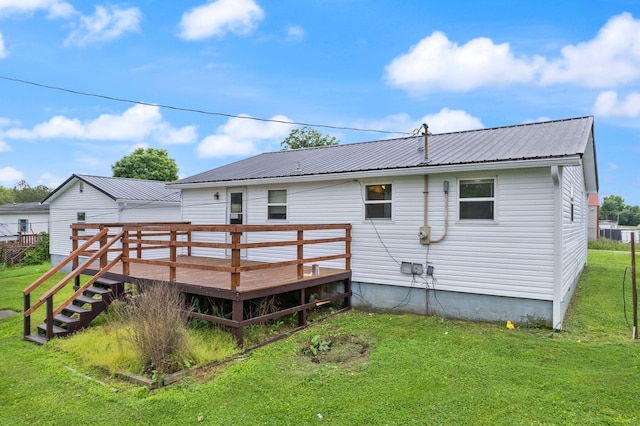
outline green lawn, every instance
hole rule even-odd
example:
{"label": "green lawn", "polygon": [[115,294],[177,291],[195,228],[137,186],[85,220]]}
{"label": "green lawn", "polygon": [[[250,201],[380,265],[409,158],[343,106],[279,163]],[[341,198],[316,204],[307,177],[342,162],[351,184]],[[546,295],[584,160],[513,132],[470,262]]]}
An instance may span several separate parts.
{"label": "green lawn", "polygon": [[[622,285],[625,269],[631,261],[628,253],[590,251],[588,268],[580,283],[563,332],[528,328],[506,329],[504,324],[467,322],[411,315],[370,314],[356,311],[334,317],[283,340],[256,350],[239,360],[164,389],[150,391],[112,379],[52,345],[37,346],[21,340],[21,316],[0,320],[0,424],[67,424],[152,425],[208,424],[219,425],[379,424],[383,425],[430,424],[516,425],[545,424],[639,424],[640,354],[625,320]],[[340,335],[357,336],[370,344],[368,357],[364,363],[315,363],[301,353],[302,346],[318,333],[331,340]],[[0,309],[21,309],[21,289],[38,276],[33,269],[0,272]],[[630,274],[625,284],[628,321],[632,320]]]}

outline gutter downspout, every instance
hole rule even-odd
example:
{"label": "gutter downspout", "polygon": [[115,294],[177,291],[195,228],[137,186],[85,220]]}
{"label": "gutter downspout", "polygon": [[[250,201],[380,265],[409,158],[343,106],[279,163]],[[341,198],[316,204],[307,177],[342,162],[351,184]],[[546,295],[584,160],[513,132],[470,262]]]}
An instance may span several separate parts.
{"label": "gutter downspout", "polygon": [[563,265],[562,262],[563,258],[562,254],[563,238],[563,205],[562,182],[562,168],[556,166],[552,166],[550,171],[552,180],[554,187],[554,219],[553,230],[554,234],[553,245],[553,292],[552,315],[552,329],[559,330],[562,326],[561,318],[562,304],[562,289],[563,285],[562,280],[563,273],[562,269]]}

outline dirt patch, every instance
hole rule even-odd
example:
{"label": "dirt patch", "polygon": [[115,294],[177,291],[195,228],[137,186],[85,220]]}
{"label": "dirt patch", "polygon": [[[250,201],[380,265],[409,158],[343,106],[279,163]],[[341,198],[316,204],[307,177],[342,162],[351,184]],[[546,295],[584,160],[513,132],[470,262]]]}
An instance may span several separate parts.
{"label": "dirt patch", "polygon": [[316,364],[335,364],[347,367],[353,367],[367,362],[369,357],[370,349],[370,344],[358,336],[346,335],[339,335],[335,336],[330,335],[326,336],[314,336],[314,339],[304,344],[301,349],[301,355]]}

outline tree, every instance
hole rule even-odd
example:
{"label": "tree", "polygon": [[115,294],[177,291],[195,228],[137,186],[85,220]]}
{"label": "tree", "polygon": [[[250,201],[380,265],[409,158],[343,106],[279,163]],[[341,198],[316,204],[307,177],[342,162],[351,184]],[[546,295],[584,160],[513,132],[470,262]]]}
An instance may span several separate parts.
{"label": "tree", "polygon": [[44,185],[39,185],[35,187],[31,187],[25,180],[21,180],[13,187],[14,198],[13,202],[19,203],[34,202],[38,202],[42,201],[45,197],[51,193],[52,189]]}
{"label": "tree", "polygon": [[13,191],[11,189],[0,186],[0,205],[14,203],[15,201],[15,195]]}
{"label": "tree", "polygon": [[178,168],[174,159],[169,158],[167,150],[150,148],[144,149],[139,147],[131,154],[124,157],[112,165],[113,177],[120,177],[164,181],[174,181],[178,179]]}
{"label": "tree", "polygon": [[332,136],[325,135],[312,128],[305,126],[305,127],[294,129],[290,132],[287,138],[281,142],[281,149],[284,150],[305,148],[314,147],[338,145],[341,141]]}
{"label": "tree", "polygon": [[615,195],[605,196],[602,203],[600,207],[600,220],[618,220],[618,215],[621,214],[625,207],[624,199],[620,196]]}

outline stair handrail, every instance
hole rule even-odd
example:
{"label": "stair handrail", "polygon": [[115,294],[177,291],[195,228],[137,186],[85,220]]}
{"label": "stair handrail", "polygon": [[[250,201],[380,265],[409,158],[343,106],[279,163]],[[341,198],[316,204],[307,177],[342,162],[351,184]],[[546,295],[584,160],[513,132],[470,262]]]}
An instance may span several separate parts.
{"label": "stair handrail", "polygon": [[80,295],[87,289],[91,286],[116,264],[121,261],[123,255],[121,253],[112,260],[107,266],[103,268],[99,271],[93,276],[82,286],[77,289],[76,292],[63,302],[53,311],[52,315],[54,316],[60,313]]}
{"label": "stair handrail", "polygon": [[67,265],[72,260],[80,255],[101,238],[108,232],[108,228],[104,228],[96,234],[80,247],[72,252],[62,261],[26,288],[23,292],[24,296],[28,295]]}
{"label": "stair handrail", "polygon": [[[109,248],[123,237],[125,231],[122,231],[116,235],[86,260],[70,273],[63,278],[54,286],[39,298],[37,302],[24,313],[25,317],[30,315],[50,298],[63,288],[73,279],[78,276],[97,259],[106,253]],[[102,236],[102,231],[107,232],[107,228],[104,228],[100,233],[96,234]],[[68,263],[68,259],[73,256],[70,255],[66,260]],[[108,266],[111,267],[116,263],[113,263]],[[73,252],[79,252],[80,248]],[[86,247],[85,243],[82,247]]]}

